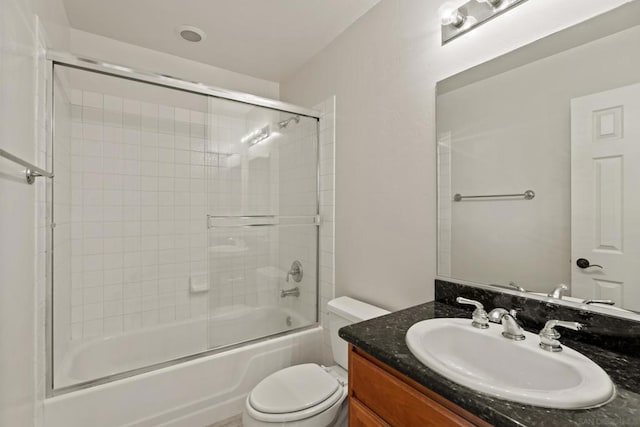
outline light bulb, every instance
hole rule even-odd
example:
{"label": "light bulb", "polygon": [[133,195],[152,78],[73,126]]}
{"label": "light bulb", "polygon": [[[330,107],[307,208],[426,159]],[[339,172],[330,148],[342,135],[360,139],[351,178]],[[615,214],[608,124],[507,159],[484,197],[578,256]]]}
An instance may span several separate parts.
{"label": "light bulb", "polygon": [[480,3],[485,3],[489,5],[494,8],[498,8],[503,2],[503,0],[475,0]]}
{"label": "light bulb", "polygon": [[442,5],[439,9],[439,13],[442,26],[451,25],[457,28],[461,27],[465,23],[466,17],[454,6],[448,2]]}

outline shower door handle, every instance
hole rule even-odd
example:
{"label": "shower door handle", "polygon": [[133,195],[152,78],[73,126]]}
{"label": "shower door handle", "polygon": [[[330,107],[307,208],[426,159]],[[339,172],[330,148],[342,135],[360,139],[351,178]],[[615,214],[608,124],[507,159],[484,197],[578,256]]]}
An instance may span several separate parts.
{"label": "shower door handle", "polygon": [[255,216],[227,216],[207,215],[207,228],[258,227],[283,226],[320,226],[320,219],[318,215],[310,216],[277,216],[273,215]]}

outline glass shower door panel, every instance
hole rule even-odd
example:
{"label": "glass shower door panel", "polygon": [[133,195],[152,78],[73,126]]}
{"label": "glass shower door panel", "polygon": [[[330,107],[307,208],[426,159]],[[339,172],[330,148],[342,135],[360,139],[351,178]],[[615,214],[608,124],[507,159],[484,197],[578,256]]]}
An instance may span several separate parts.
{"label": "glass shower door panel", "polygon": [[208,97],[92,72],[55,65],[53,153],[55,175],[53,194],[54,220],[58,223],[53,233],[53,386],[60,388],[120,374],[207,350],[208,296],[198,288],[208,284],[207,267],[205,149],[207,130]]}
{"label": "glass shower door panel", "polygon": [[[212,349],[285,332],[312,324],[317,321],[317,215],[318,209],[317,174],[318,123],[316,119],[211,97],[209,107],[209,138],[207,142],[207,156],[209,243],[208,251],[210,284],[209,344]],[[298,277],[289,273],[295,260],[301,263],[303,273]]]}
{"label": "glass shower door panel", "polygon": [[[209,266],[210,288],[209,344],[211,348],[223,347],[277,334],[313,324],[316,320],[317,268],[316,259],[317,225],[264,225],[229,227],[211,227],[209,234]],[[292,263],[296,260],[300,262],[302,272],[299,283],[291,274],[287,283],[287,275]]]}
{"label": "glass shower door panel", "polygon": [[313,216],[317,214],[317,171],[318,123],[317,119],[221,99],[210,98],[209,137],[207,142],[208,214],[215,216]]}

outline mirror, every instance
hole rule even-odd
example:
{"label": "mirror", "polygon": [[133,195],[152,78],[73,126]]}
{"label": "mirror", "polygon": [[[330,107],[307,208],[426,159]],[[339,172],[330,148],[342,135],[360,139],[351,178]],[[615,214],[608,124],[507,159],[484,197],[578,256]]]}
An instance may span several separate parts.
{"label": "mirror", "polygon": [[627,317],[640,310],[640,185],[640,1],[635,1],[451,77],[438,83],[437,110],[438,229],[438,277],[523,291],[542,298],[557,298],[578,304],[583,308]]}

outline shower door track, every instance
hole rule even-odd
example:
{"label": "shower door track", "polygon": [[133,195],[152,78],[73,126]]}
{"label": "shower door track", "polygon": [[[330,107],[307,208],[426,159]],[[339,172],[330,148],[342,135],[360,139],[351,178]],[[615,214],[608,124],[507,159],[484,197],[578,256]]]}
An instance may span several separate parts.
{"label": "shower door track", "polygon": [[[53,95],[54,89],[54,65],[60,65],[125,79],[212,97],[234,101],[316,119],[316,129],[319,137],[320,112],[315,110],[280,101],[245,93],[216,87],[168,75],[133,68],[67,52],[46,50],[46,70],[47,90],[46,107],[49,118],[47,125],[47,136],[48,150],[53,148],[55,128],[53,119],[54,115]],[[51,226],[47,228],[46,250],[50,255],[46,257],[45,326],[45,398],[49,398],[107,383],[203,357],[209,356],[236,348],[269,340],[294,333],[313,329],[320,326],[319,316],[320,302],[319,288],[320,220],[320,141],[316,143],[316,215],[311,217],[296,217],[310,220],[305,224],[285,224],[289,225],[316,225],[316,320],[309,325],[239,343],[206,350],[171,360],[127,371],[64,387],[54,388],[53,379],[53,255],[53,202],[48,213]],[[47,200],[53,197],[53,184],[47,190]],[[53,167],[53,156],[50,156],[50,162]]]}
{"label": "shower door track", "polygon": [[151,84],[180,90],[244,103],[308,117],[319,119],[321,114],[315,110],[283,102],[246,93],[224,89],[163,74],[141,70],[88,57],[80,56],[65,52],[48,50],[46,58],[53,63],[119,77]]}

